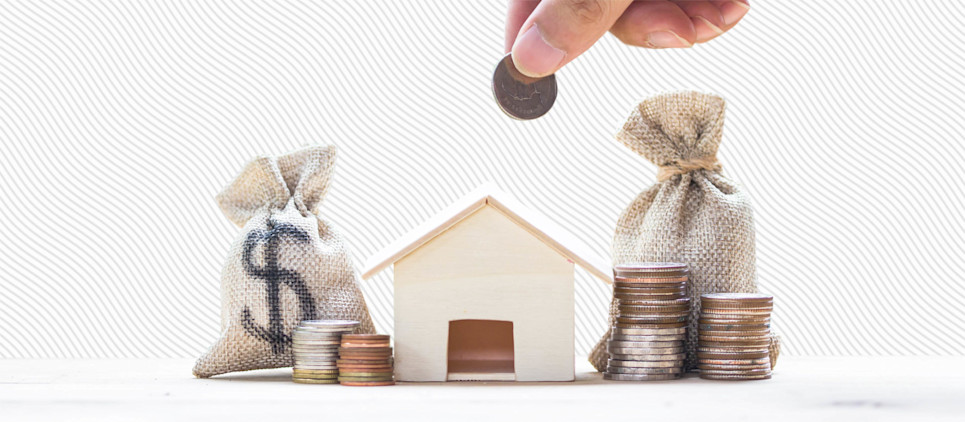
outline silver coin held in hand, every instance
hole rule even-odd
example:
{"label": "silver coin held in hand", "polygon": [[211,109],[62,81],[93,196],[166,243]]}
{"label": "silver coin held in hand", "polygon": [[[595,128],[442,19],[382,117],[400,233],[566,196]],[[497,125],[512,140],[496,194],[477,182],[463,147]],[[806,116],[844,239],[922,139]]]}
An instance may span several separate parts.
{"label": "silver coin held in hand", "polygon": [[550,110],[554,103],[557,95],[557,87],[555,75],[551,75],[541,78],[533,78],[520,73],[514,65],[511,54],[507,54],[498,64],[494,72],[492,86],[494,97],[503,111],[512,118],[523,120],[530,120],[540,117]]}

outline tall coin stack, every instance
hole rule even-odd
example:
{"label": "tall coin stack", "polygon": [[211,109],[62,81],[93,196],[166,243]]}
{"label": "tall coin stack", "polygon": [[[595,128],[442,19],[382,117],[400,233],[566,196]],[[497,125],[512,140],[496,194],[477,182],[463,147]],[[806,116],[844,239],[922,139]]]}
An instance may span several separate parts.
{"label": "tall coin stack", "polygon": [[352,333],[359,325],[359,321],[329,320],[307,320],[302,322],[293,330],[292,341],[292,349],[294,360],[293,381],[298,383],[317,384],[338,384],[338,369],[336,363],[343,334]]}
{"label": "tall coin stack", "polygon": [[611,331],[611,336],[607,344],[609,359],[603,379],[631,381],[668,380],[682,377],[687,320],[690,313],[690,299],[687,292],[688,272],[686,264],[674,263],[634,263],[614,266],[614,295],[617,307],[616,322]]}
{"label": "tall coin stack", "polygon": [[382,386],[394,384],[392,350],[389,343],[390,339],[388,335],[364,334],[343,335],[339,351],[340,357],[338,364],[339,373],[338,380],[342,385],[355,386]]}
{"label": "tall coin stack", "polygon": [[715,293],[701,295],[701,310],[698,322],[698,337],[697,362],[701,378],[719,380],[748,380],[767,379],[771,377],[771,366],[769,357],[770,333],[770,317],[773,306],[773,299],[770,295],[751,293]]}

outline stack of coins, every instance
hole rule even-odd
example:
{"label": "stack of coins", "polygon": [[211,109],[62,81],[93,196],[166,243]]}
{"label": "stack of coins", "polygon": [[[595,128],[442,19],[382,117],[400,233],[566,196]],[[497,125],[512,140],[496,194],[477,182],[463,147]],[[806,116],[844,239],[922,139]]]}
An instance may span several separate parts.
{"label": "stack of coins", "polygon": [[343,335],[339,352],[340,358],[337,362],[339,371],[338,380],[342,385],[355,386],[382,386],[394,384],[392,350],[389,343],[389,335],[363,334]]}
{"label": "stack of coins", "polygon": [[744,293],[716,293],[701,295],[701,310],[698,322],[698,337],[697,362],[701,378],[720,380],[748,380],[767,379],[771,377],[771,368],[769,356],[770,334],[770,317],[773,306],[773,299],[771,295]]}
{"label": "stack of coins", "polygon": [[687,292],[688,271],[686,264],[672,263],[635,263],[619,265],[614,268],[614,293],[617,309],[616,318],[607,347],[610,358],[603,378],[609,380],[642,381],[675,379],[682,377],[687,322],[690,311],[690,299]]}
{"label": "stack of coins", "polygon": [[301,322],[294,330],[292,337],[292,350],[294,359],[293,382],[312,384],[338,384],[338,369],[336,363],[343,334],[352,333],[359,325],[359,321],[329,320],[307,320]]}

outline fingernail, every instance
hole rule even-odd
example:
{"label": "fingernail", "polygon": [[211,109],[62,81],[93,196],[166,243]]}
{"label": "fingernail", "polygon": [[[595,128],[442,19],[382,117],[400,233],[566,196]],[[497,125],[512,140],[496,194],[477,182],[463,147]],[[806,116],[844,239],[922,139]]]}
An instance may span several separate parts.
{"label": "fingernail", "polygon": [[524,74],[531,77],[540,77],[548,75],[552,73],[559,67],[566,55],[565,51],[556,48],[548,44],[542,36],[537,25],[533,24],[516,42],[513,49],[513,61],[519,71]]}
{"label": "fingernail", "polygon": [[696,16],[698,17],[694,18],[700,21],[705,25],[711,29],[715,34],[720,35],[724,33],[724,31],[719,27],[713,24],[712,22],[705,18],[701,16]]}
{"label": "fingernail", "polygon": [[733,0],[728,3],[723,4],[720,8],[721,14],[725,24],[728,26],[732,25],[742,18],[749,10],[750,6],[748,4],[735,0]]}
{"label": "fingernail", "polygon": [[677,34],[671,31],[661,31],[648,34],[648,39],[647,41],[650,46],[654,48],[682,48],[691,47],[692,43],[681,37]]}

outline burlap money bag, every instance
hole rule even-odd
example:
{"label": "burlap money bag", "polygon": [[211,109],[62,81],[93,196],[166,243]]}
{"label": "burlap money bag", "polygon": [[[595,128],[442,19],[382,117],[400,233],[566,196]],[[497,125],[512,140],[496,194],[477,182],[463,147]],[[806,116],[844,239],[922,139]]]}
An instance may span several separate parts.
{"label": "burlap money bag", "polygon": [[[681,262],[689,265],[693,308],[688,329],[686,368],[693,369],[696,365],[697,324],[701,294],[715,292],[756,292],[755,269],[755,235],[752,212],[747,196],[740,186],[723,175],[716,156],[721,140],[726,103],[720,97],[692,92],[684,92],[658,96],[642,102],[632,113],[617,137],[622,143],[659,166],[657,183],[637,196],[624,211],[618,221],[613,242],[613,264],[636,262]],[[605,345],[610,335],[609,329],[590,354],[590,361],[599,372],[606,369],[608,356]],[[780,343],[772,338],[772,363],[776,361]],[[613,300],[610,312],[610,327],[614,324],[617,307]]]}
{"label": "burlap money bag", "polygon": [[319,205],[329,187],[335,158],[335,147],[310,147],[279,157],[259,157],[250,162],[241,173],[216,199],[229,220],[243,228],[230,250],[222,272],[221,287],[222,302],[220,338],[197,362],[193,370],[195,377],[206,377],[235,371],[292,366],[291,332],[302,319],[345,319],[361,321],[360,332],[371,333],[374,329],[343,237],[329,221],[317,215]]}

